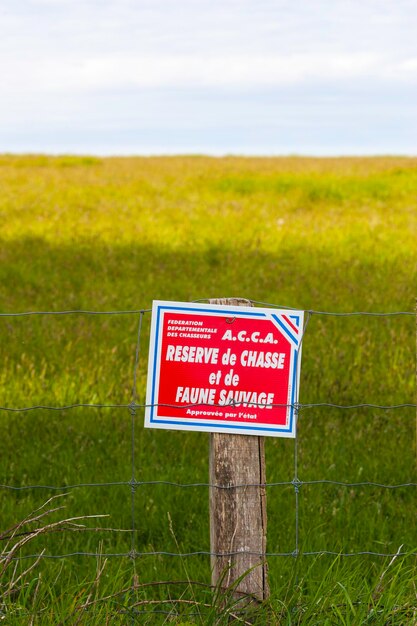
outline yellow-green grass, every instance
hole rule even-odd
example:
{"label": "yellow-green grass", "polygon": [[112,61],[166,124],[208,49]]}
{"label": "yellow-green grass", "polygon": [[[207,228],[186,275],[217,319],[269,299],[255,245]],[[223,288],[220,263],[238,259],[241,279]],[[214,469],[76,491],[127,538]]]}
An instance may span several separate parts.
{"label": "yellow-green grass", "polygon": [[[206,158],[202,157],[100,159],[89,157],[4,156],[0,157],[0,307],[2,312],[148,309],[153,299],[189,300],[225,296],[241,296],[258,301],[323,311],[414,311],[417,290],[417,159]],[[0,317],[0,406],[17,407],[42,404],[60,406],[77,402],[127,404],[131,401],[138,314],[116,316]],[[383,405],[415,402],[415,318],[411,316],[386,317],[332,317],[314,314],[304,339],[300,402],[350,405],[364,402]],[[0,483],[14,486],[122,482],[131,479],[131,419],[128,409],[81,409],[0,414]],[[369,481],[390,484],[415,482],[415,410],[339,409],[324,407],[303,410],[299,424],[298,475],[300,480]],[[384,552],[415,551],[415,488],[348,487],[331,485],[303,485],[300,490],[299,545],[300,551]],[[209,551],[207,488],[143,485],[135,493],[136,550],[184,552]],[[365,557],[346,557],[336,568],[327,557],[269,558],[273,597],[296,607],[311,605],[323,577],[337,604],[348,604],[341,582],[352,600],[362,600],[367,588],[371,596],[387,561]],[[135,421],[136,480],[193,483],[208,480],[208,434],[144,431],[141,411]],[[130,486],[75,488],[66,498],[65,515],[110,514],[99,526],[132,528]],[[130,552],[131,535],[92,532],[43,537],[31,543],[26,553],[60,554],[81,551]],[[295,547],[295,497],[293,487],[268,487],[268,552],[292,552]],[[211,579],[208,557],[161,557],[138,558],[135,565],[141,580]],[[75,597],[82,581],[94,578],[95,559],[75,556],[63,562],[45,561],[40,567],[54,592],[68,614],[68,588]],[[51,490],[0,491],[2,529],[13,523],[51,495]],[[268,438],[266,448],[268,482],[292,481],[294,474],[294,442]],[[149,324],[148,313],[144,315],[138,378],[138,402],[144,402]],[[131,583],[132,565],[128,559],[112,558],[108,568],[115,577],[113,589]],[[404,606],[414,593],[399,575]],[[363,589],[357,572],[363,572]]]}

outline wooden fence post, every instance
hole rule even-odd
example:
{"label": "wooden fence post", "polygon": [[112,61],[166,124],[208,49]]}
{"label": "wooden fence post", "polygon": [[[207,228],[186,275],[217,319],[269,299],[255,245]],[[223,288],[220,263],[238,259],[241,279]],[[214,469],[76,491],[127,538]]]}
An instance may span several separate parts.
{"label": "wooden fence post", "polygon": [[[212,577],[212,585],[224,589],[236,583],[233,593],[235,597],[251,596],[261,601],[269,597],[269,589],[266,557],[266,536],[267,532],[264,437],[216,433],[211,433],[210,438],[210,534]],[[248,306],[248,301],[239,299],[211,299],[210,304]],[[242,581],[235,582],[243,575]]]}

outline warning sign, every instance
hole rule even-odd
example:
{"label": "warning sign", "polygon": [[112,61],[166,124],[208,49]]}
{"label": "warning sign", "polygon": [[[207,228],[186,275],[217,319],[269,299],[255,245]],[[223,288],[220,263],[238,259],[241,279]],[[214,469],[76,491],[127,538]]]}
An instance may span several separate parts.
{"label": "warning sign", "polygon": [[155,428],[291,437],[295,437],[296,419],[296,405],[298,401],[303,321],[303,311],[155,301],[153,305],[149,358],[145,426]]}

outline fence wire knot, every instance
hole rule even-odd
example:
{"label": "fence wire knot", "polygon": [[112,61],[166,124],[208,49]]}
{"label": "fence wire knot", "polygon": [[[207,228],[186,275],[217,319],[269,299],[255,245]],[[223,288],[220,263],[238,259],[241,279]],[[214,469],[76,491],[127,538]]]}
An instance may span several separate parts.
{"label": "fence wire knot", "polygon": [[139,483],[133,478],[126,484],[128,484],[130,485],[132,494],[135,494],[137,487],[138,489]]}
{"label": "fence wire knot", "polygon": [[291,482],[292,486],[293,485],[295,492],[296,493],[298,494],[301,487],[303,483],[297,478],[299,477],[295,477]]}
{"label": "fence wire knot", "polygon": [[128,406],[129,406],[129,411],[131,416],[134,417],[136,416],[137,405],[136,404],[133,400]]}
{"label": "fence wire knot", "polygon": [[128,557],[132,560],[133,560],[137,559],[140,555],[136,550],[132,549],[128,554]]}

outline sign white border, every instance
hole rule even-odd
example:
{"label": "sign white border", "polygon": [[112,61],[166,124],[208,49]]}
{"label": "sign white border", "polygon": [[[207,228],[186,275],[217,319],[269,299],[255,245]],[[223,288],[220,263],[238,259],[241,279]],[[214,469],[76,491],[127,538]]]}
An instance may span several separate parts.
{"label": "sign white border", "polygon": [[[285,309],[274,309],[240,306],[162,301],[153,301],[149,352],[145,420],[145,427],[173,430],[183,430],[294,438],[296,434],[297,405],[299,395],[300,369],[304,320],[304,311]],[[169,314],[174,312],[222,316],[226,313],[232,316],[238,316],[242,318],[251,318],[266,319],[272,322],[291,344],[287,415],[286,427],[261,424],[257,425],[231,421],[223,422],[193,417],[188,420],[167,415],[163,416],[156,416],[156,408],[158,404],[159,376],[160,372],[163,318],[165,313]],[[298,330],[298,335],[292,330],[296,326]]]}

